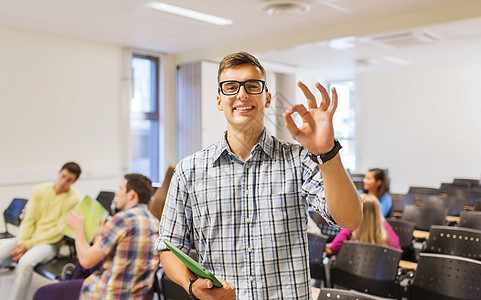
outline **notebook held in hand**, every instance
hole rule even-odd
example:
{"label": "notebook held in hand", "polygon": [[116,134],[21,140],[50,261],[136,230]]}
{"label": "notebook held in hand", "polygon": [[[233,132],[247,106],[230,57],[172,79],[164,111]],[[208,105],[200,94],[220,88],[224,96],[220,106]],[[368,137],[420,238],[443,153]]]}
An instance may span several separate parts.
{"label": "notebook held in hand", "polygon": [[196,275],[201,278],[210,279],[213,283],[214,287],[222,287],[222,285],[216,277],[209,271],[193,259],[171,243],[170,241],[164,239],[163,241],[172,252]]}

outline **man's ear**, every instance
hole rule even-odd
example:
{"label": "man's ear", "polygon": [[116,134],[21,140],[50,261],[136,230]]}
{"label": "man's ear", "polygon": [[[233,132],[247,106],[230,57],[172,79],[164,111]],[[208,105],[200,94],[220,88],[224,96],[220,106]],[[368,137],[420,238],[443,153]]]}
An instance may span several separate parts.
{"label": "man's ear", "polygon": [[267,92],[266,95],[266,99],[265,108],[269,108],[271,103],[271,93]]}
{"label": "man's ear", "polygon": [[127,192],[128,199],[131,200],[135,199],[137,197],[137,193],[132,189],[130,190],[128,191],[130,192]]}
{"label": "man's ear", "polygon": [[223,109],[221,105],[221,101],[219,93],[217,96],[217,107],[219,111],[223,111]]}

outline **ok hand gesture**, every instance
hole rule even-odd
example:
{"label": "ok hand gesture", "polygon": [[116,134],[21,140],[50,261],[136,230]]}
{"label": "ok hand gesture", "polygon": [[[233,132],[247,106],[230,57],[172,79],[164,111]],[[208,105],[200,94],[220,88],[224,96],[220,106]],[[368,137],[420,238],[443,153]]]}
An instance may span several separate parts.
{"label": "ok hand gesture", "polygon": [[[318,155],[329,152],[334,146],[333,116],[336,110],[338,101],[335,88],[331,88],[332,100],[331,100],[327,91],[318,81],[315,86],[320,91],[322,98],[321,104],[317,107],[316,97],[312,94],[308,87],[299,81],[297,84],[306,97],[309,110],[302,104],[297,104],[292,106],[283,114],[287,128],[294,139],[313,153],[313,154]],[[296,112],[301,116],[303,123],[299,128],[292,119],[292,114]]]}

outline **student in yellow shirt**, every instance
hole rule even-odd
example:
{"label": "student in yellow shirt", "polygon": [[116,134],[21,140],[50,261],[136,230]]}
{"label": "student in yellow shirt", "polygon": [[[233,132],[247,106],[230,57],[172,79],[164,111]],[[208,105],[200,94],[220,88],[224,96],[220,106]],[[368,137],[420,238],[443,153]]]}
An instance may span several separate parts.
{"label": "student in yellow shirt", "polygon": [[8,299],[15,300],[24,300],[30,284],[34,267],[38,264],[54,258],[58,250],[57,243],[62,240],[63,234],[59,231],[64,224],[67,215],[81,199],[80,195],[76,189],[71,186],[77,180],[81,173],[81,168],[76,162],[67,162],[60,170],[56,181],[44,183],[37,186],[34,190],[31,198],[27,203],[25,216],[20,225],[18,236],[7,240],[0,247],[0,264],[11,259],[18,262],[16,269],[16,277]]}

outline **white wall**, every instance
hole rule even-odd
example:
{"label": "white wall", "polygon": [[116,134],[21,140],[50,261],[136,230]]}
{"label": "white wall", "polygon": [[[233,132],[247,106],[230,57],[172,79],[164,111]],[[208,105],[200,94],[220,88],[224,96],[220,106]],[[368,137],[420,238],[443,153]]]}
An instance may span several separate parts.
{"label": "white wall", "polygon": [[[4,210],[14,197],[29,198],[35,185],[41,182],[55,180],[58,171],[64,162],[74,160],[81,165],[83,172],[76,186],[82,194],[94,197],[102,190],[117,190],[124,173],[129,172],[129,124],[130,50],[119,46],[16,30],[0,27],[0,136],[1,140],[0,155],[0,211]],[[169,164],[175,164],[175,79],[176,57],[171,55],[161,55],[161,95],[163,105],[160,109],[161,127],[166,130],[161,137],[161,155],[166,163],[160,167],[165,170]]]}
{"label": "white wall", "polygon": [[95,197],[100,189],[117,189],[121,172],[121,160],[120,103],[122,47],[82,41],[14,30],[0,27],[0,134],[2,142],[0,149],[0,211],[4,210],[13,197],[29,197],[34,185],[42,181],[55,180],[58,171],[64,162],[71,160],[77,161],[83,167],[83,173],[76,185],[81,192]]}
{"label": "white wall", "polygon": [[391,176],[391,192],[405,193],[410,186],[420,186],[439,187],[441,182],[451,182],[454,177],[471,178],[481,178],[481,65],[444,65],[419,69],[410,68],[405,70],[361,75],[356,78],[356,105],[357,159],[358,171],[363,172],[374,167],[388,168]]}

